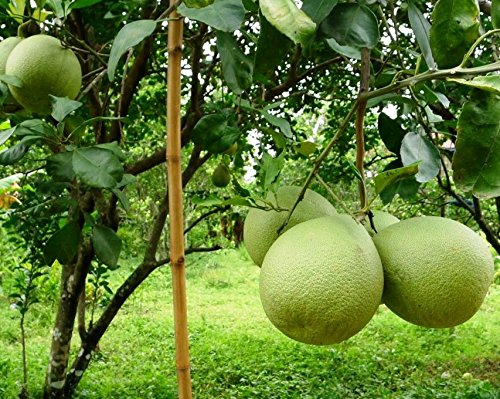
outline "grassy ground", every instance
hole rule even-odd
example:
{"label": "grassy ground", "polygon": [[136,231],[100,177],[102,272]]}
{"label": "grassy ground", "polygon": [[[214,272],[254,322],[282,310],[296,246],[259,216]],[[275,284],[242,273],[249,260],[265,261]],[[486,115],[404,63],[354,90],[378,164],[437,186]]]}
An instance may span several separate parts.
{"label": "grassy ground", "polygon": [[[500,287],[492,287],[482,308],[470,321],[454,329],[433,330],[416,327],[401,320],[382,306],[367,327],[345,343],[324,347],[314,347],[297,343],[280,334],[265,317],[258,296],[258,270],[241,251],[227,251],[216,254],[193,257],[188,260],[188,290],[192,373],[194,397],[199,399],[220,398],[288,399],[295,398],[325,399],[372,398],[500,398]],[[165,268],[156,272],[138,291],[124,307],[101,342],[99,351],[79,386],[76,398],[176,398],[176,391],[169,268]],[[18,336],[18,314],[9,308],[7,299],[0,297],[0,398],[13,398],[17,395],[22,374]],[[46,365],[52,313],[42,305],[37,305],[29,316],[27,329],[30,373],[30,390],[35,398],[39,398]],[[128,271],[125,265],[112,279],[115,287]]]}

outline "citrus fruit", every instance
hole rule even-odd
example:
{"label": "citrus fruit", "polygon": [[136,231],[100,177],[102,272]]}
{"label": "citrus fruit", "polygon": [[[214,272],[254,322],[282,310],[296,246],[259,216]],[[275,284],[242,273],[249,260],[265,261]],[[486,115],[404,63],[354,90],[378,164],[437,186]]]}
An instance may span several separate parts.
{"label": "citrus fruit", "polygon": [[[271,210],[267,210],[252,208],[249,212],[245,220],[244,227],[244,242],[247,250],[254,263],[260,266],[267,251],[278,236],[278,231],[286,221],[289,213],[288,211],[295,203],[302,189],[301,187],[291,186],[283,186],[278,189],[276,193],[269,192],[265,199],[284,211]],[[282,232],[298,224],[307,220],[323,216],[336,214],[335,208],[321,195],[313,191],[308,189],[292,215],[289,222],[284,228]]]}
{"label": "citrus fruit", "polygon": [[[5,69],[8,57],[14,48],[23,39],[19,37],[10,37],[0,42],[0,75],[6,74]],[[16,103],[10,92],[4,102],[6,104],[14,104]]]}
{"label": "citrus fruit", "polygon": [[466,321],[476,313],[483,301],[493,277],[493,259],[488,247],[478,235],[467,227],[453,220],[437,217],[415,217],[392,225],[372,237],[383,263],[385,283],[383,301],[392,311],[402,318],[417,325],[438,328],[453,327]]}
{"label": "citrus fruit", "polygon": [[7,60],[5,74],[16,76],[22,83],[22,87],[8,86],[14,97],[23,107],[32,112],[44,114],[50,113],[51,107],[49,95],[74,99],[80,90],[82,76],[79,62],[72,50],[63,47],[60,40],[50,36],[40,34],[22,40],[11,52]]}
{"label": "citrus fruit", "polygon": [[364,225],[369,234],[372,236],[392,224],[399,222],[399,219],[391,214],[380,210],[373,210],[373,223],[375,227],[376,233],[372,228],[368,216],[366,217]]}
{"label": "citrus fruit", "polygon": [[229,169],[224,165],[220,163],[214,171],[211,177],[212,183],[217,187],[225,187],[229,184],[231,176],[230,175]]}
{"label": "citrus fruit", "polygon": [[347,215],[336,215],[323,217],[301,223],[290,229],[277,239],[265,256],[260,275],[260,295],[263,307],[271,322],[284,334],[300,342],[318,345],[337,343],[347,339],[361,330],[370,320],[380,304],[383,288],[383,272],[379,256],[369,235],[363,227]]}

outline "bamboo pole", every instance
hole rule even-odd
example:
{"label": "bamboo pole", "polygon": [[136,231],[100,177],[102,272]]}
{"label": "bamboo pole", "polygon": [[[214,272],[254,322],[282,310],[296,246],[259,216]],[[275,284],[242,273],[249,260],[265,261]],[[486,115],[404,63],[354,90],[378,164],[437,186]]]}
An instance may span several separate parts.
{"label": "bamboo pole", "polygon": [[[175,332],[176,366],[178,384],[179,399],[192,399],[191,387],[187,314],[186,285],[183,207],[181,156],[181,71],[183,28],[183,20],[174,10],[170,15],[170,20],[168,26],[168,62],[167,105],[167,162],[170,226],[170,251],[173,291],[173,297]],[[176,0],[170,0],[170,5],[174,7]]]}

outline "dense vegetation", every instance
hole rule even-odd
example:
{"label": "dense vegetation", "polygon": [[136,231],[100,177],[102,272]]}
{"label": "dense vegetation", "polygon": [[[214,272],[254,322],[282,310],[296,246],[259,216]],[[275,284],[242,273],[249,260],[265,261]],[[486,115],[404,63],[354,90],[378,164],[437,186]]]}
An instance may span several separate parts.
{"label": "dense vegetation", "polygon": [[[76,101],[55,97],[51,115],[30,113],[9,102],[9,87],[21,84],[12,76],[0,75],[0,185],[2,317],[7,317],[10,341],[20,339],[37,379],[28,386],[28,373],[6,378],[8,395],[14,395],[13,381],[18,378],[21,396],[28,396],[28,388],[47,397],[69,397],[75,392],[83,396],[88,367],[98,368],[100,342],[127,301],[154,271],[169,263],[168,194],[165,184],[165,117],[168,15],[175,8],[185,16],[182,85],[182,139],[187,253],[214,251],[241,242],[243,216],[262,194],[285,183],[313,187],[333,201],[337,209],[368,220],[371,208],[387,205],[400,218],[421,214],[448,216],[471,226],[499,253],[500,211],[499,112],[498,1],[465,0],[451,8],[452,0],[402,2],[393,0],[347,2],[304,0],[300,11],[292,0],[267,1],[231,0],[170,2],[145,0],[58,0],[29,2],[0,0],[1,37],[32,36],[41,32],[58,38],[77,55],[83,74],[83,86]],[[275,349],[296,358],[301,352],[319,358],[315,370],[328,370],[320,360],[332,352],[346,368],[342,378],[359,379],[347,371],[357,354],[375,356],[376,341],[366,338],[366,347],[358,347],[361,337],[331,350],[305,348],[299,353],[295,344],[281,340]],[[196,361],[196,336],[203,326],[202,300],[193,313],[193,374],[206,375],[195,380],[195,389],[220,394],[219,387],[234,384],[234,377],[221,381]],[[481,323],[456,352],[471,350],[469,361],[488,359],[479,373],[491,373],[490,356],[474,352],[473,336],[479,349],[489,345],[487,317]],[[395,383],[386,389],[398,389],[397,361],[406,364],[403,357],[372,364],[382,375],[358,362],[362,376]],[[300,384],[294,373],[302,367],[310,395],[324,379],[307,373],[304,363],[285,360],[291,374],[280,375],[274,364],[276,384]],[[493,382],[459,381],[447,392],[494,395]],[[212,354],[214,366],[254,371],[262,363],[254,358],[255,367],[244,366],[244,353],[233,364]],[[410,335],[431,335],[430,346],[445,341],[449,331],[430,332],[416,328]],[[211,175],[217,168],[228,168],[231,185],[212,184]],[[428,396],[450,381],[432,380],[436,373],[416,374],[429,384]],[[262,341],[274,334],[263,329],[247,348],[262,352]],[[371,332],[387,343],[387,356],[391,354],[392,334],[382,329]],[[224,279],[212,282],[221,289],[221,301],[232,303]],[[42,362],[49,365],[45,387],[41,388]],[[171,347],[163,335],[154,335],[152,341]],[[244,347],[246,336],[226,331]],[[210,332],[202,340],[228,342]],[[13,330],[13,315],[19,316],[21,331]],[[424,360],[412,360],[409,367],[419,370]],[[451,355],[442,361],[458,366],[459,360]],[[10,350],[3,371],[13,364]],[[280,6],[288,10],[283,19],[278,18]],[[38,346],[33,338],[46,331]],[[237,377],[250,382],[250,373]],[[394,323],[395,330],[411,327]],[[406,388],[416,386],[411,376]],[[7,311],[7,300],[16,312]]]}

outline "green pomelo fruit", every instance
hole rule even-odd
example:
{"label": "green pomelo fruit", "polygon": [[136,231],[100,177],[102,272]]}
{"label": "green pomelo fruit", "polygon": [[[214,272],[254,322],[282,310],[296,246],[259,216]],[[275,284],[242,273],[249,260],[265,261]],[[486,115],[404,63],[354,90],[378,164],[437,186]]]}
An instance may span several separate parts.
{"label": "green pomelo fruit", "polygon": [[[276,194],[271,192],[267,194],[266,200],[270,202],[275,206],[285,210],[283,211],[267,210],[252,208],[249,212],[245,220],[244,227],[244,242],[247,250],[254,263],[261,267],[264,258],[268,250],[278,237],[278,231],[285,222],[288,217],[288,211],[295,203],[301,191],[301,187],[289,186],[283,186],[277,190]],[[337,213],[334,207],[321,195],[313,191],[308,189],[305,194],[303,199],[298,205],[288,223],[283,230],[282,233],[288,229],[302,222],[312,219],[324,216],[333,215]]]}
{"label": "green pomelo fruit", "polygon": [[238,149],[238,145],[237,143],[233,143],[229,148],[224,151],[224,154],[231,156],[235,154],[236,153]]}
{"label": "green pomelo fruit", "polygon": [[334,215],[307,221],[292,228],[279,237],[268,251],[263,263],[260,276],[260,295],[264,310],[271,321],[281,332],[293,339],[307,344],[324,345],[337,343],[347,339],[359,332],[370,320],[380,304],[383,288],[383,272],[380,259],[371,238],[364,228],[347,215]]}
{"label": "green pomelo fruit", "polygon": [[47,114],[51,112],[51,105],[49,95],[74,99],[80,90],[82,78],[81,68],[78,59],[72,50],[63,47],[60,40],[50,36],[40,34],[22,40],[11,52],[6,62],[6,74],[13,75],[22,81],[22,87],[8,86],[14,97],[23,107],[32,112]]}
{"label": "green pomelo fruit", "polygon": [[[6,74],[5,69],[8,57],[14,48],[21,42],[22,38],[18,37],[10,37],[0,42],[0,75]],[[5,98],[4,104],[16,104],[15,100],[9,92],[6,99]]]}
{"label": "green pomelo fruit", "polygon": [[230,175],[229,169],[224,165],[220,163],[214,171],[211,177],[212,183],[217,187],[225,187],[229,184],[231,176]]}
{"label": "green pomelo fruit", "polygon": [[369,234],[372,236],[381,231],[387,227],[391,225],[399,222],[399,219],[391,214],[380,210],[373,210],[373,222],[376,232],[371,228],[369,217],[368,219],[368,215],[365,220],[364,225]]}
{"label": "green pomelo fruit", "polygon": [[418,217],[401,221],[388,227],[373,237],[383,265],[385,282],[383,301],[392,311],[405,320],[420,326],[438,328],[453,327],[466,321],[474,315],[481,305],[493,278],[493,259],[488,247],[478,235],[467,227],[453,220],[437,217]]}

